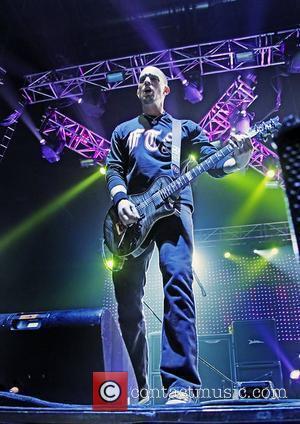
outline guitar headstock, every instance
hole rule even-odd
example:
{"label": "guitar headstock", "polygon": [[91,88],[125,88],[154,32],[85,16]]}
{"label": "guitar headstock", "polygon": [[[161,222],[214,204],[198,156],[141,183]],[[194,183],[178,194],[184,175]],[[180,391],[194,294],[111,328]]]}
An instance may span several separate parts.
{"label": "guitar headstock", "polygon": [[277,116],[267,121],[264,121],[258,124],[256,124],[250,129],[251,137],[255,136],[255,138],[259,140],[264,141],[271,136],[272,137],[278,132],[282,125],[279,121],[279,117]]}

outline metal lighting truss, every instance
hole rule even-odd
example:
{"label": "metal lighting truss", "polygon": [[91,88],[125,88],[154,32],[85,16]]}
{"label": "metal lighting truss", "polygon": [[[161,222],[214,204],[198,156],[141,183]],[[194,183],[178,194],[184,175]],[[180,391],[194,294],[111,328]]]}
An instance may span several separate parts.
{"label": "metal lighting truss", "polygon": [[[93,132],[54,109],[49,109],[42,125],[42,134],[46,136],[54,132],[65,142],[65,146],[87,158],[94,159],[99,163],[104,163],[110,147],[110,141]],[[239,77],[238,77],[211,109],[206,116],[202,119],[200,123],[206,130],[210,140],[214,140],[221,137],[230,127],[229,116],[243,105],[247,107],[256,99],[252,88]],[[253,140],[254,151],[249,165],[259,172],[265,174],[268,169],[265,164],[266,158],[272,157],[276,163],[279,163],[277,155],[260,142]],[[279,174],[276,179],[280,179]]]}
{"label": "metal lighting truss", "polygon": [[229,245],[240,245],[247,244],[252,241],[259,243],[262,242],[269,241],[285,243],[291,241],[291,236],[288,222],[282,221],[284,222],[263,223],[238,226],[221,227],[202,229],[195,229],[195,236],[197,243],[208,246],[215,246],[223,242]]}
{"label": "metal lighting truss", "polygon": [[[82,96],[86,84],[91,84],[103,90],[110,90],[127,87],[134,86],[138,83],[138,77],[141,69],[147,65],[156,66],[163,70],[170,80],[180,79],[191,71],[197,70],[202,75],[281,65],[285,63],[284,46],[286,41],[292,39],[299,40],[300,28],[268,33],[233,39],[197,44],[154,52],[133,55],[119,58],[104,60],[92,63],[27,75],[25,79],[26,86],[22,89],[22,94],[26,103],[35,103],[69,97]],[[123,72],[123,78],[120,82],[108,83],[106,76],[110,72]],[[237,53],[248,53],[253,60],[249,62],[249,56],[243,61],[237,60]]]}
{"label": "metal lighting truss", "polygon": [[4,134],[0,140],[0,162],[2,161],[7,149],[10,142],[14,134],[18,122],[17,120],[13,122],[10,125],[5,127]]}
{"label": "metal lighting truss", "polygon": [[66,147],[89,159],[93,159],[100,164],[105,163],[105,159],[110,149],[110,142],[99,135],[76,122],[54,109],[47,110],[46,118],[42,124],[42,134],[46,137],[54,132],[56,137],[64,142]]}
{"label": "metal lighting truss", "polygon": [[6,71],[4,70],[5,69],[0,66],[0,86],[4,84],[3,79],[4,75],[5,77]]}
{"label": "metal lighting truss", "polygon": [[[252,88],[239,76],[230,86],[200,122],[201,127],[205,129],[210,140],[211,141],[220,140],[225,133],[229,131],[231,126],[229,120],[230,116],[238,110],[242,109],[245,110],[255,101],[257,97],[254,93],[254,88]],[[279,164],[279,158],[277,154],[268,148],[260,141],[253,139],[253,153],[251,157],[249,165],[264,176],[268,170],[267,162],[271,157],[275,164]],[[281,171],[277,168],[276,179],[280,182],[282,182]]]}
{"label": "metal lighting truss", "polygon": [[240,75],[230,86],[200,122],[200,126],[205,129],[210,140],[210,141],[219,140],[223,134],[230,130],[231,126],[229,120],[230,116],[238,110],[242,108],[245,110],[252,104],[257,97],[254,93],[254,89],[250,87],[247,83],[242,80]]}

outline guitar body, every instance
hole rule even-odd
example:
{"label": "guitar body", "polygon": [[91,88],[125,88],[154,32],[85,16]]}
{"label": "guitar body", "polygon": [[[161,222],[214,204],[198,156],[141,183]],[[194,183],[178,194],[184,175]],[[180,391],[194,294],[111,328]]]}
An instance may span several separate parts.
{"label": "guitar body", "polygon": [[141,219],[136,223],[126,227],[120,222],[116,209],[114,206],[109,209],[104,221],[104,236],[105,242],[109,250],[115,255],[121,257],[125,257],[130,255],[135,257],[140,255],[148,246],[151,240],[147,237],[151,229],[157,221],[167,216],[174,214],[175,210],[170,202],[162,200],[159,190],[165,187],[173,180],[167,176],[163,176],[157,178],[146,192],[129,196],[129,200],[135,205],[139,212]]}

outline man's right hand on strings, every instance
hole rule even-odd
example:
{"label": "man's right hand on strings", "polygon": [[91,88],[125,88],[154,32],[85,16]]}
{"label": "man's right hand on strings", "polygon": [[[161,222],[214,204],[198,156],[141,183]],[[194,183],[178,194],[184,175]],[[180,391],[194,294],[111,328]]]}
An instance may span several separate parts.
{"label": "man's right hand on strings", "polygon": [[130,201],[126,199],[121,199],[117,206],[118,212],[119,217],[123,225],[128,226],[128,225],[136,223],[140,218],[140,217],[136,208],[134,204]]}

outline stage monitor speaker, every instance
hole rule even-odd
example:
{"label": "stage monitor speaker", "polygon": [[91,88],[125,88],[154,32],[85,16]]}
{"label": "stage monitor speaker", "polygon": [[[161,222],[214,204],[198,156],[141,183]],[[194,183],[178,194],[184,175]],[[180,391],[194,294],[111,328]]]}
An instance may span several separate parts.
{"label": "stage monitor speaker", "polygon": [[[0,389],[6,391],[14,387],[20,388],[18,393],[41,398],[48,401],[64,403],[92,404],[92,373],[107,371],[128,371],[129,391],[137,388],[136,379],[124,342],[109,310],[103,309],[79,309],[41,312],[33,313],[22,313],[0,314]],[[131,398],[131,404],[137,399]]]}
{"label": "stage monitor speaker", "polygon": [[279,360],[278,353],[278,344],[275,321],[271,319],[264,319],[262,320],[252,320],[234,321],[232,324],[235,359],[235,363],[253,363],[255,362],[260,363],[275,362]]}
{"label": "stage monitor speaker", "polygon": [[267,363],[250,363],[241,365],[237,364],[236,368],[237,374],[237,381],[261,381],[265,380],[272,381],[275,389],[284,389],[282,371],[281,364],[278,360],[277,362]]}
{"label": "stage monitor speaker", "polygon": [[[235,381],[235,369],[233,359],[232,338],[230,334],[218,334],[214,335],[208,335],[198,336],[198,366],[199,372],[202,382],[202,390],[201,394],[206,400],[224,397],[224,390],[227,389],[227,393],[231,393],[233,389],[233,384],[214,370],[210,369],[205,363],[200,360],[199,356],[212,365],[232,381]],[[160,332],[154,332],[149,335],[150,365],[150,387],[161,394],[162,386],[160,376],[161,337]],[[163,399],[156,399],[156,404],[162,403]]]}
{"label": "stage monitor speaker", "polygon": [[[214,335],[208,335],[198,336],[198,366],[199,372],[202,382],[202,392],[203,400],[207,399],[220,399],[232,393],[233,387],[233,383],[235,380],[235,370],[233,358],[232,338],[230,334],[218,334]],[[200,359],[200,357],[212,365],[225,376],[231,380],[231,382],[211,368]]]}

